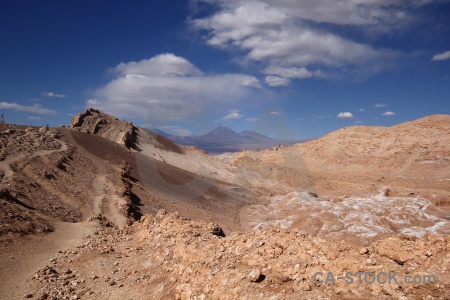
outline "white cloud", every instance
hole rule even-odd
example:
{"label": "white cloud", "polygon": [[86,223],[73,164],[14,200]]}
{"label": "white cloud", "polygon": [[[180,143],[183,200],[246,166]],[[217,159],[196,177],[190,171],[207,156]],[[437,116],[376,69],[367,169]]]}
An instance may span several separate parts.
{"label": "white cloud", "polygon": [[359,108],[359,112],[365,112],[365,109],[361,108],[360,110]]}
{"label": "white cloud", "polygon": [[243,81],[242,85],[247,87],[260,88],[261,88],[261,86],[260,81],[256,78],[252,76],[253,77],[249,77]]}
{"label": "white cloud", "polygon": [[281,112],[275,111],[270,112],[271,115],[277,115],[275,116],[281,115]]}
{"label": "white cloud", "polygon": [[44,92],[41,94],[48,97],[61,98],[66,98],[67,96],[63,94],[59,94],[52,92]]}
{"label": "white cloud", "polygon": [[87,101],[87,106],[91,106],[121,117],[138,117],[155,122],[181,120],[198,115],[213,108],[218,109],[233,102],[238,102],[253,96],[260,87],[259,81],[253,76],[241,74],[230,74],[206,75],[186,59],[167,53],[137,62],[121,63],[112,70],[116,77],[105,86],[96,90],[93,97]]}
{"label": "white cloud", "polygon": [[385,112],[381,115],[386,116],[393,116],[397,114],[391,111],[387,111]]}
{"label": "white cloud", "polygon": [[165,53],[154,57],[137,62],[121,63],[115,67],[113,71],[117,72],[123,75],[129,75],[162,76],[177,76],[202,75],[201,71],[191,63],[185,59],[174,55],[170,53]]}
{"label": "white cloud", "polygon": [[0,109],[6,109],[24,112],[39,114],[44,115],[55,115],[58,113],[54,110],[48,109],[43,108],[41,104],[35,104],[31,106],[26,106],[15,103],[5,102],[0,102]]}
{"label": "white cloud", "polygon": [[365,122],[361,121],[357,121],[354,123],[359,124],[363,124]]}
{"label": "white cloud", "polygon": [[206,2],[217,6],[213,13],[191,18],[190,22],[193,27],[206,33],[206,43],[212,47],[237,50],[242,57],[236,59],[245,62],[256,62],[263,74],[288,78],[309,78],[315,76],[326,77],[320,69],[324,69],[328,73],[341,73],[345,70],[371,74],[389,65],[389,61],[398,55],[394,50],[376,48],[364,42],[354,40],[344,35],[339,29],[339,25],[348,25],[364,34],[365,30],[369,31],[367,41],[373,41],[373,32],[388,32],[396,26],[409,22],[412,16],[407,13],[409,8],[417,6],[402,0],[344,0],[340,1],[318,0],[260,0],[250,1],[244,0],[216,1],[206,0],[194,2]]}
{"label": "white cloud", "polygon": [[[276,67],[269,67],[262,71],[266,74],[271,74],[281,76],[287,78],[309,78],[313,76],[313,73],[312,73],[305,68],[300,68],[292,67],[288,68]],[[319,73],[316,72],[317,76]]]}
{"label": "white cloud", "polygon": [[[191,0],[191,2],[203,2],[211,4],[216,4],[224,10],[232,10],[240,7],[244,4],[249,3],[254,6],[266,6],[266,12],[261,15],[248,15],[253,17],[251,23],[257,25],[265,22],[276,21],[280,22],[288,16],[294,16],[300,19],[306,20],[318,23],[325,23],[343,25],[383,27],[387,24],[393,26],[409,21],[413,17],[407,9],[418,7],[434,1],[432,0],[415,0],[411,1],[399,0],[342,0],[338,1],[320,0],[261,0],[257,1],[239,0]],[[216,18],[224,22],[232,22],[229,18],[216,16]],[[241,8],[243,17],[249,12],[245,8]]]}
{"label": "white cloud", "polygon": [[297,64],[303,66],[316,63],[329,66],[337,66],[348,63],[354,63],[358,60],[375,55],[376,51],[367,46],[344,39],[334,34],[311,28],[304,24],[298,25],[294,21],[295,17],[281,7],[271,6],[265,3],[249,2],[244,1],[235,7],[221,11],[209,18],[194,20],[194,24],[197,28],[210,30],[212,34],[207,42],[209,45],[221,48],[236,47],[247,52],[246,58],[255,61],[270,60],[274,66],[281,67],[285,65],[293,67]]}
{"label": "white cloud", "polygon": [[372,107],[377,108],[381,108],[387,106],[384,104],[376,104]]}
{"label": "white cloud", "polygon": [[184,127],[169,125],[165,125],[167,126],[161,126],[157,128],[164,131],[166,131],[165,132],[179,136],[192,136],[193,134],[192,132],[187,129],[183,128]]}
{"label": "white cloud", "polygon": [[340,112],[337,116],[337,118],[344,119],[352,118],[354,117],[352,113],[350,112]]}
{"label": "white cloud", "polygon": [[259,120],[259,118],[246,118],[245,121],[250,122],[255,122]]}
{"label": "white cloud", "polygon": [[447,51],[439,54],[437,54],[432,57],[432,61],[437,61],[450,59],[450,51]]}
{"label": "white cloud", "polygon": [[223,120],[236,119],[240,119],[244,116],[241,114],[240,114],[238,109],[233,109],[228,111],[229,113],[220,119]]}
{"label": "white cloud", "polygon": [[40,120],[41,118],[42,117],[32,116],[28,116],[27,118],[31,120]]}
{"label": "white cloud", "polygon": [[281,86],[285,86],[289,84],[290,82],[291,81],[287,78],[275,76],[266,76],[265,78],[265,82],[270,86],[274,87]]}

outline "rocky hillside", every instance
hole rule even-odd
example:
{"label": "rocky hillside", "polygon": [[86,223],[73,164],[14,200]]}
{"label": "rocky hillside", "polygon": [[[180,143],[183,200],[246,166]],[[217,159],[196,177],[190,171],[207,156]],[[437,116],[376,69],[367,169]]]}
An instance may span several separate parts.
{"label": "rocky hillside", "polygon": [[[307,188],[321,196],[365,196],[378,193],[381,188],[389,188],[390,195],[409,196],[423,196],[438,204],[446,204],[450,198],[450,115],[436,115],[391,127],[356,126],[343,128],[319,139],[300,144],[279,149],[256,152],[252,151],[244,151],[235,156],[230,162],[237,167],[241,166],[247,170],[258,171],[268,178],[283,182],[294,191]],[[254,179],[255,184],[259,181]]]}
{"label": "rocky hillside", "polygon": [[132,146],[133,132],[133,124],[130,122],[122,121],[117,118],[94,109],[90,108],[84,112],[76,115],[72,120],[69,128],[84,132],[98,135],[120,144],[130,147]]}
{"label": "rocky hillside", "polygon": [[[106,224],[81,246],[75,250],[62,252],[51,260],[48,265],[35,273],[32,282],[37,297],[63,297],[68,294],[74,299],[265,299],[448,299],[450,295],[450,283],[448,275],[450,264],[450,238],[429,234],[421,238],[414,238],[405,236],[384,238],[366,247],[356,248],[344,241],[332,242],[312,237],[296,231],[274,230],[248,232],[221,237],[217,226],[209,223],[184,219],[177,215],[159,211],[156,215],[144,217],[141,221],[124,230],[116,230]],[[371,283],[376,280],[369,274],[379,274],[380,283]],[[396,274],[391,280],[380,272]],[[428,275],[434,275],[437,282],[428,282]],[[406,284],[414,278],[418,284]],[[365,272],[359,280],[358,272]]]}
{"label": "rocky hillside", "polygon": [[[0,206],[0,240],[7,238],[9,234],[31,234],[41,232],[53,231],[53,225],[48,218],[69,222],[79,221],[81,217],[79,210],[73,208],[53,193],[52,183],[59,172],[64,173],[71,151],[65,142],[61,140],[61,134],[56,130],[45,127],[39,128],[29,128],[17,127],[13,129],[8,129],[0,133]],[[52,163],[48,164],[40,159],[43,155],[53,159]],[[67,193],[73,187],[69,184],[64,187]]]}
{"label": "rocky hillside", "polygon": [[[437,115],[387,128],[381,127],[365,127],[360,126],[344,128],[328,135],[321,139],[304,144],[298,147],[312,169],[319,167],[327,174],[329,179],[336,176],[340,179],[344,176],[348,178],[344,181],[364,184],[366,188],[374,185],[379,188],[383,185],[389,187],[393,194],[406,196],[410,194],[423,196],[432,200],[436,203],[449,204],[450,194],[450,115]],[[325,188],[322,193],[327,193],[331,188]]]}
{"label": "rocky hillside", "polygon": [[389,235],[406,233],[420,236],[427,232],[446,234],[450,233],[450,128],[450,115],[436,115],[391,127],[375,127],[359,126],[343,128],[320,139],[297,145],[262,151],[245,151],[229,156],[225,159],[240,172],[236,175],[243,184],[267,192],[258,204],[246,207],[241,212],[241,222],[249,228],[296,228],[306,233],[328,239],[343,239],[366,244]]}

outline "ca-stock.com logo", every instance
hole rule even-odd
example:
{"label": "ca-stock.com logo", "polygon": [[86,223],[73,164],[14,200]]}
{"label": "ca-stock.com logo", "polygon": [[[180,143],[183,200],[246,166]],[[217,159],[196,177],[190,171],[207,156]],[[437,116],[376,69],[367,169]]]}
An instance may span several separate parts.
{"label": "ca-stock.com logo", "polygon": [[349,285],[354,284],[365,284],[370,285],[375,284],[386,285],[384,284],[397,285],[409,285],[432,284],[436,284],[437,280],[435,275],[423,274],[409,274],[401,275],[396,272],[385,272],[382,271],[378,272],[346,272],[342,275],[336,276],[331,272],[316,272],[313,276],[313,282],[318,285],[336,285],[339,281]]}

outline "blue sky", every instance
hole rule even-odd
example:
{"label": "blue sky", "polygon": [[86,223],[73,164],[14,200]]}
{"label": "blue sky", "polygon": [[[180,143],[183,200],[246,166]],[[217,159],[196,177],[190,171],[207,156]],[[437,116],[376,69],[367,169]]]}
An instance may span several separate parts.
{"label": "blue sky", "polygon": [[95,107],[141,126],[161,129],[174,134],[202,134],[220,125],[226,125],[238,132],[249,128],[278,138],[315,138],[345,126],[356,125],[374,125],[389,126],[433,114],[450,114],[450,0],[271,0],[111,1],[62,1],[58,0],[28,1],[0,1],[0,111],[10,123],[45,125],[69,124],[72,116],[88,107]]}

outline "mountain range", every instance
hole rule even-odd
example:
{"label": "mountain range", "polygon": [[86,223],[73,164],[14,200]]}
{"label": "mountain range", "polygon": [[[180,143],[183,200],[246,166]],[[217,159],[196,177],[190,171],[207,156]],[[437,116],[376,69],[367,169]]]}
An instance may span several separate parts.
{"label": "mountain range", "polygon": [[233,152],[245,149],[252,150],[271,148],[280,145],[289,145],[306,141],[302,140],[283,140],[273,139],[262,134],[250,130],[246,130],[238,133],[226,126],[220,126],[203,135],[181,136],[170,134],[159,129],[150,129],[154,132],[169,139],[178,144],[188,146],[195,146],[211,154],[218,154],[226,152]]}

